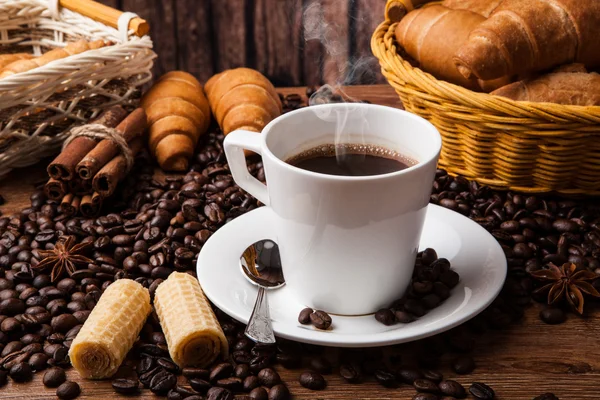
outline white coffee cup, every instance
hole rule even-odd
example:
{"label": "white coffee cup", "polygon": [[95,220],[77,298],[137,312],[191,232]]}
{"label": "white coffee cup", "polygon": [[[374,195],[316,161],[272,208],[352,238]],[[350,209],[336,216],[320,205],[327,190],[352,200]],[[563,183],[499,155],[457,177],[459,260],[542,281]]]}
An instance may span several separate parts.
{"label": "white coffee cup", "polygon": [[[280,116],[267,125],[261,133],[240,130],[232,132],[225,138],[224,147],[231,172],[237,184],[273,210],[275,215],[272,239],[278,243],[287,287],[303,305],[335,314],[356,315],[372,313],[401,297],[410,281],[441,147],[441,137],[435,127],[427,121],[413,114],[393,108],[367,104],[343,103],[306,107]],[[414,166],[392,173],[370,176],[337,176],[306,171],[285,162],[293,156],[319,145],[335,143],[336,138],[344,143],[362,143],[394,150],[416,161]],[[266,181],[266,186],[248,173],[244,150],[250,150],[262,156]]]}

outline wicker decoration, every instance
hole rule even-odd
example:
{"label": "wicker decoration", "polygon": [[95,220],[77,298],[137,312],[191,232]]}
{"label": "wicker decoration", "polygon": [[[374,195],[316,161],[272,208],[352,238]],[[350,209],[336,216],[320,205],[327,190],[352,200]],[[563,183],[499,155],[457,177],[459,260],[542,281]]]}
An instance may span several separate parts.
{"label": "wicker decoration", "polygon": [[378,26],[371,40],[372,51],[379,60],[383,74],[399,95],[406,109],[427,119],[437,127],[443,138],[440,166],[452,174],[458,174],[498,189],[508,189],[531,193],[557,192],[573,195],[600,195],[600,107],[567,106],[547,103],[519,102],[483,93],[479,93],[439,80],[418,68],[412,66],[408,59],[398,54],[398,50],[403,51],[395,41],[394,32],[402,14],[398,12],[398,0],[388,0],[385,21]]}
{"label": "wicker decoration", "polygon": [[[124,21],[120,21],[121,31],[62,7],[58,7],[58,0],[1,0],[0,5],[0,53],[17,53],[26,52],[38,55],[72,41],[83,39],[89,41],[103,39],[114,44],[109,46],[60,59],[29,71],[13,75],[0,80],[0,179],[12,169],[33,164],[42,158],[57,153],[72,126],[79,125],[95,117],[104,109],[118,104],[128,108],[134,108],[140,100],[140,86],[152,79],[151,70],[156,55],[152,50],[152,42],[149,36],[136,37],[133,30],[127,31],[130,19],[136,16],[126,13]],[[108,10],[116,16],[121,13],[93,2],[87,1],[81,3]]]}

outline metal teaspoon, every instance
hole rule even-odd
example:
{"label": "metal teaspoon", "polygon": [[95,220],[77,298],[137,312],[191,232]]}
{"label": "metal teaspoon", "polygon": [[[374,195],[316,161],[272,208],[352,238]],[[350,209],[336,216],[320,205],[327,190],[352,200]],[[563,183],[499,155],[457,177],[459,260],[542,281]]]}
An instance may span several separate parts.
{"label": "metal teaspoon", "polygon": [[257,297],[253,311],[247,325],[245,332],[247,337],[258,343],[267,344],[275,343],[275,337],[272,327],[267,296],[267,289],[274,289],[279,288],[285,284],[281,266],[281,260],[278,245],[271,240],[265,239],[254,243],[245,250],[240,259],[242,270],[246,277],[259,288]]}

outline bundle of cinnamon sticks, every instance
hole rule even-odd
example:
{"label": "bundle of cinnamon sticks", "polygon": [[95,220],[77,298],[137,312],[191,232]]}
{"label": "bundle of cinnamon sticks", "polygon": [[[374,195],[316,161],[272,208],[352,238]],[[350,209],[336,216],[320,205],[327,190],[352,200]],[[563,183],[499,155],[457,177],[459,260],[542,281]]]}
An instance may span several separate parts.
{"label": "bundle of cinnamon sticks", "polygon": [[144,144],[143,135],[147,127],[147,118],[143,109],[139,108],[129,114],[120,106],[114,106],[103,113],[83,127],[87,134],[76,136],[48,166],[47,171],[50,178],[45,187],[45,192],[49,199],[60,201],[63,212],[69,216],[80,214],[85,217],[92,217],[97,215],[101,208],[103,200],[113,194],[119,182],[124,178],[128,171],[128,158],[122,151],[117,142],[112,138],[104,138],[100,135],[93,135],[98,129],[94,130],[92,125],[98,124],[108,128],[114,128],[127,145],[130,154],[133,158]]}

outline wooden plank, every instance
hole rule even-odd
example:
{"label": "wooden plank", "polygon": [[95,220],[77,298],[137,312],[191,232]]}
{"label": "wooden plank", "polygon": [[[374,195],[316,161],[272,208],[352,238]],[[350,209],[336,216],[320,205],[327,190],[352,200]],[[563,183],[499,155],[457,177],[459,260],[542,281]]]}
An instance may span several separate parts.
{"label": "wooden plank", "polygon": [[207,1],[179,0],[175,2],[175,10],[177,18],[177,52],[178,68],[194,75],[203,82],[209,79],[214,73],[213,42],[213,36],[211,20],[211,3]]}
{"label": "wooden plank", "polygon": [[134,12],[147,20],[150,25],[150,35],[153,39],[154,43],[154,50],[159,56],[154,62],[153,74],[157,77],[169,71],[177,69],[177,48],[176,25],[175,0],[121,0],[123,10]]}
{"label": "wooden plank", "polygon": [[[598,307],[590,309],[590,316],[583,318],[570,315],[564,324],[552,326],[542,323],[538,316],[541,306],[535,305],[527,309],[523,320],[506,329],[489,331],[484,336],[476,336],[475,349],[473,354],[477,367],[471,375],[457,376],[449,368],[452,355],[443,356],[441,368],[447,378],[456,380],[468,386],[472,382],[483,382],[495,389],[498,400],[529,400],[545,392],[553,392],[561,399],[596,400],[600,391],[600,360],[598,356],[598,338],[600,334],[600,313]],[[326,390],[316,393],[303,388],[298,383],[298,375],[307,368],[288,370],[277,367],[282,379],[289,387],[296,399],[322,398],[327,399],[410,399],[416,393],[410,386],[404,385],[397,389],[384,389],[370,378],[361,384],[351,385],[343,382],[336,372],[325,377],[328,383]],[[48,163],[44,162],[35,167],[13,171],[7,180],[0,181],[0,192],[8,201],[0,209],[6,214],[28,206],[32,183],[45,176],[44,166]],[[41,381],[43,374],[36,374],[35,379],[28,384],[15,384],[11,381],[0,390],[0,396],[4,399],[47,399],[54,396],[55,390],[44,387]],[[399,106],[398,95],[387,85],[355,86],[344,89],[350,96],[389,106]],[[72,369],[68,371],[68,377],[82,385],[82,399],[127,398],[114,394],[109,381],[82,381]],[[407,352],[420,346],[424,342],[414,342],[409,344],[384,349],[384,355],[393,352]],[[277,90],[283,94],[297,93],[304,95],[306,88],[288,88]],[[144,389],[139,399],[154,400],[158,398]],[[329,349],[328,353],[335,363],[338,349]]]}
{"label": "wooden plank", "polygon": [[384,15],[385,1],[361,0],[353,0],[352,12],[350,23],[352,28],[350,36],[351,44],[351,68],[347,82],[349,84],[364,84],[382,83],[386,80],[381,73],[379,63],[372,53],[370,44],[372,35],[376,28],[384,19]]}
{"label": "wooden plank", "polygon": [[266,0],[255,0],[253,27],[254,31],[255,67],[262,72],[276,85],[300,85],[302,81],[300,58],[300,36],[302,16],[302,3],[297,0],[282,0],[278,1]]}
{"label": "wooden plank", "polygon": [[251,0],[211,0],[212,12],[212,20],[214,36],[213,45],[216,59],[215,66],[215,73],[226,69],[244,66],[253,66],[248,64],[247,47],[248,42],[251,40],[248,36],[248,25],[247,16],[253,7],[246,7],[252,5]]}

